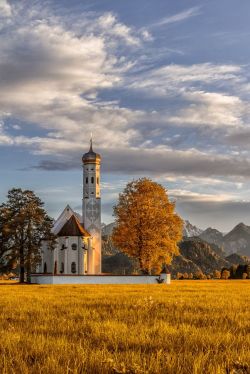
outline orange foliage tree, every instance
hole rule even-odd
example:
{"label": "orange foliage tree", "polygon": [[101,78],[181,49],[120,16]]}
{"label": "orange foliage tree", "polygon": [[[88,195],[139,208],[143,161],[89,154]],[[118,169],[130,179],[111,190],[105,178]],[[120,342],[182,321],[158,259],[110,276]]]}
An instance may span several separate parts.
{"label": "orange foliage tree", "polygon": [[169,201],[165,188],[159,184],[152,181],[146,178],[142,178],[137,180],[130,182],[119,196],[118,202],[114,209],[114,215],[116,219],[116,225],[113,231],[112,238],[114,245],[129,256],[138,259],[141,270],[146,274],[159,273],[164,265],[170,264],[173,256],[179,253],[177,244],[182,239],[182,230],[183,224],[181,219],[175,212],[175,204]]}

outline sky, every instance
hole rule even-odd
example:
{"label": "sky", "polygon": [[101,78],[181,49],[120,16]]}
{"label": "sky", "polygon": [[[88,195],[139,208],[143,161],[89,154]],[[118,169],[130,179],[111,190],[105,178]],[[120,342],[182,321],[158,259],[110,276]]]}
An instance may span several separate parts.
{"label": "sky", "polygon": [[181,217],[203,229],[210,226],[226,232],[240,222],[250,225],[250,78],[249,20],[250,0],[230,0],[184,1],[162,0],[70,0],[23,0],[14,1],[0,0],[0,201],[4,201],[8,190],[17,187],[32,189],[41,197],[49,214],[56,218],[67,203],[77,211],[81,212],[82,186],[82,173],[81,156],[88,150],[91,131],[93,135],[94,150],[102,155],[102,221],[106,223],[113,221],[112,208],[128,181],[142,177],[148,177],[165,186]]}

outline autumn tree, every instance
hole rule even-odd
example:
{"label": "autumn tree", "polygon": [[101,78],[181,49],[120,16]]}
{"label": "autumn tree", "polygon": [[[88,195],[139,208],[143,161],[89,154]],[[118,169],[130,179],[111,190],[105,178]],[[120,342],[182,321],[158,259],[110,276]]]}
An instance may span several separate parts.
{"label": "autumn tree", "polygon": [[217,270],[215,270],[213,275],[215,279],[220,279],[221,277],[221,271]]}
{"label": "autumn tree", "polygon": [[179,253],[177,243],[182,239],[182,220],[175,212],[175,204],[169,201],[165,188],[147,178],[144,178],[128,183],[123,192],[119,196],[118,204],[114,208],[114,215],[116,219],[116,225],[113,231],[112,238],[114,244],[117,248],[131,257],[138,259],[141,270],[146,274],[159,273],[164,265],[171,263],[172,257]]}
{"label": "autumn tree", "polygon": [[54,248],[55,238],[51,231],[53,225],[53,221],[47,214],[43,207],[43,202],[32,191],[17,189],[13,189],[8,192],[7,202],[0,205],[0,256],[2,264],[7,268],[12,269],[17,266],[20,270],[20,282],[24,282],[26,272],[28,280],[32,270],[40,261],[40,249],[41,241],[45,239],[48,240],[49,246],[52,250]]}
{"label": "autumn tree", "polygon": [[223,269],[221,275],[221,279],[227,280],[230,276],[230,271],[226,269]]}

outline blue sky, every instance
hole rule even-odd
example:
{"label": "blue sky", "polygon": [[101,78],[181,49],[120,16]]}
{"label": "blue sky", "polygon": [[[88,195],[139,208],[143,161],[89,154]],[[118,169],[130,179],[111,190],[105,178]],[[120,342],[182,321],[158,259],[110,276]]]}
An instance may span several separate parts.
{"label": "blue sky", "polygon": [[181,216],[202,228],[212,226],[226,232],[241,221],[250,225],[250,180],[249,71],[250,51],[248,44],[250,33],[249,19],[250,5],[249,0],[237,0],[204,1],[130,0],[42,1],[0,1],[0,201],[4,200],[9,188],[18,187],[33,189],[45,202],[48,212],[55,218],[67,203],[79,211],[81,204],[81,156],[88,148],[90,133],[93,133],[95,150],[102,154],[102,184],[103,222],[112,222],[112,208],[120,192],[131,179],[146,176],[165,185]]}

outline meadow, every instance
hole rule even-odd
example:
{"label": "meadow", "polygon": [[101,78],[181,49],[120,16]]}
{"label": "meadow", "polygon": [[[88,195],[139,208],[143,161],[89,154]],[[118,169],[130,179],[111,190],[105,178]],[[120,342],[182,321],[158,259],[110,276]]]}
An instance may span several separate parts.
{"label": "meadow", "polygon": [[51,374],[82,373],[169,373],[180,374],[184,373],[233,374],[250,373],[250,281],[219,281],[175,281],[169,286],[160,284],[139,286],[135,285],[126,286],[122,285],[70,285],[66,286],[10,285],[0,284],[0,374],[18,373]]}

